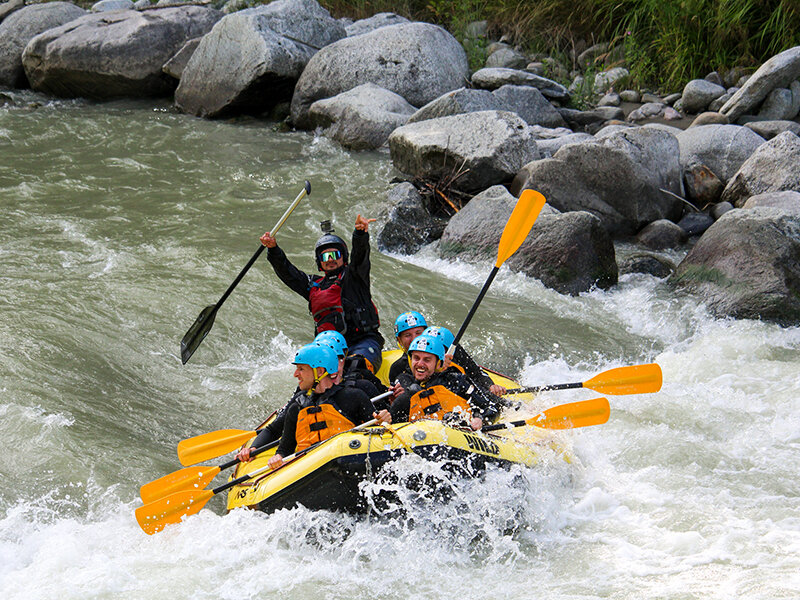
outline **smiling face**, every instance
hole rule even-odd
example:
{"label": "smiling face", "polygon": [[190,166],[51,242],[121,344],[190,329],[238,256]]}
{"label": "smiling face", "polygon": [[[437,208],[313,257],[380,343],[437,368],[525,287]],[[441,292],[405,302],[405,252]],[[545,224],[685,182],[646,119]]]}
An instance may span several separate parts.
{"label": "smiling face", "polygon": [[416,380],[420,382],[427,380],[435,373],[438,362],[437,356],[431,353],[415,350],[410,354],[411,370],[413,375]]}
{"label": "smiling face", "polygon": [[299,388],[303,391],[308,391],[314,386],[315,378],[314,370],[309,365],[297,364],[294,376],[298,381]]}
{"label": "smiling face", "polygon": [[[330,247],[321,250],[319,254],[320,258],[320,267],[325,273],[335,271],[344,265],[344,258],[338,248]],[[332,254],[337,254],[340,258],[333,258]]]}
{"label": "smiling face", "polygon": [[420,326],[408,329],[400,333],[397,337],[398,343],[403,350],[407,351],[412,341],[417,337],[425,330],[425,326]]}

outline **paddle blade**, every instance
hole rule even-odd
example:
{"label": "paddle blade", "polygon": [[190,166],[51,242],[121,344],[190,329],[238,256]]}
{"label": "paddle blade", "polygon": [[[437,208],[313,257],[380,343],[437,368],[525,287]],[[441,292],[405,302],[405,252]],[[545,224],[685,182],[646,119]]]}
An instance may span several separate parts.
{"label": "paddle blade", "polygon": [[253,431],[247,431],[235,429],[228,429],[211,432],[180,441],[177,448],[179,460],[183,466],[189,466],[221,456],[235,450],[257,434]]}
{"label": "paddle blade", "polygon": [[583,387],[592,389],[598,392],[615,395],[649,393],[659,392],[662,385],[662,372],[659,364],[651,363],[652,364],[639,365],[615,368],[598,375],[584,383]]}
{"label": "paddle blade", "polygon": [[525,421],[530,425],[548,429],[570,429],[602,424],[608,421],[610,414],[610,407],[606,398],[598,398],[591,400],[565,404],[545,410],[537,416]]}
{"label": "paddle blade", "polygon": [[214,322],[218,305],[208,305],[200,314],[196,320],[189,329],[181,341],[181,355],[182,365],[186,363],[209,332]]}
{"label": "paddle blade", "polygon": [[495,265],[498,269],[521,245],[527,237],[546,201],[542,194],[534,190],[527,189],[522,192],[510,217],[507,222],[500,240],[498,250],[498,257]]}
{"label": "paddle blade", "polygon": [[189,491],[179,492],[144,505],[136,509],[135,514],[138,523],[144,532],[151,535],[160,531],[168,524],[178,523],[185,517],[199,512],[201,509],[214,494],[213,490],[203,490],[201,491]]}
{"label": "paddle blade", "polygon": [[186,491],[199,490],[205,488],[221,470],[219,466],[211,467],[188,467],[172,473],[143,485],[140,489],[141,500],[146,504],[180,491]]}

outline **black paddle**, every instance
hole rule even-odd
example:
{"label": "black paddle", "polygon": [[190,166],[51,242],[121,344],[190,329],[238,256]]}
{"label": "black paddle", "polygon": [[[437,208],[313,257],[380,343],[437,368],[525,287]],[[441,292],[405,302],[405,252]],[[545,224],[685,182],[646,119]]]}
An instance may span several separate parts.
{"label": "black paddle", "polygon": [[[258,249],[217,303],[206,307],[200,314],[181,340],[181,356],[182,364],[186,364],[197,348],[207,335],[213,325],[217,311],[248,271],[266,247],[260,244]],[[305,195],[310,195],[311,191],[310,183],[306,180],[303,189],[270,232],[274,236],[282,226]]]}

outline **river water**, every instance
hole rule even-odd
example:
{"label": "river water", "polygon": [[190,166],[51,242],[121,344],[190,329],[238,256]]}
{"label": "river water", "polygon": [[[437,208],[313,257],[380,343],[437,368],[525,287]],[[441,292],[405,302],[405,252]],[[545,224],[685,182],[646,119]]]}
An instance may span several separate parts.
{"label": "river water", "polygon": [[[297,508],[267,516],[246,510],[224,515],[223,498],[215,498],[196,516],[155,536],[144,535],[134,520],[139,485],[179,468],[174,447],[183,438],[222,428],[251,428],[285,400],[294,386],[289,363],[296,348],[310,339],[310,318],[302,300],[278,283],[265,259],[259,261],[220,310],[214,328],[187,365],[181,365],[178,342],[204,306],[216,302],[308,178],[313,188],[279,234],[281,244],[300,267],[310,271],[319,221],[329,217],[347,238],[357,213],[380,218],[372,230],[382,227],[392,166],[387,153],[350,154],[311,132],[283,132],[259,120],[205,121],[174,113],[165,103],[56,101],[16,91],[0,110],[0,499],[0,597],[4,599],[168,598],[431,598],[798,599],[800,591],[800,331],[754,321],[713,320],[697,299],[677,294],[652,276],[625,276],[615,288],[567,298],[503,268],[468,330],[464,343],[478,360],[531,385],[585,380],[611,367],[657,361],[664,371],[664,390],[652,395],[612,396],[609,423],[562,434],[579,459],[572,466],[556,460],[537,469],[488,472],[485,481],[460,484],[458,506],[415,506],[414,523],[361,519]],[[411,258],[379,254],[373,238],[373,292],[388,340],[395,315],[408,308],[421,309],[431,321],[457,329],[492,266],[439,260],[432,247]],[[542,401],[554,405],[598,395],[582,390],[552,393]]]}

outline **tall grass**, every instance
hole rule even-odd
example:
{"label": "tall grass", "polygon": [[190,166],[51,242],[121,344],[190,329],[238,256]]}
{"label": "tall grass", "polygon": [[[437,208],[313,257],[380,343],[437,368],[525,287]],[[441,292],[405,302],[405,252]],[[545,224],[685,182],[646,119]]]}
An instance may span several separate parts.
{"label": "tall grass", "polygon": [[413,19],[437,23],[445,27],[460,39],[467,24],[472,21],[488,20],[493,37],[506,36],[510,41],[527,49],[574,57],[582,49],[596,42],[605,41],[624,46],[624,53],[635,83],[668,91],[679,89],[690,79],[702,77],[712,70],[724,71],[735,66],[754,67],[780,51],[800,44],[800,0],[362,0],[320,0],[334,15],[361,18],[380,12],[391,11]]}

